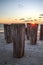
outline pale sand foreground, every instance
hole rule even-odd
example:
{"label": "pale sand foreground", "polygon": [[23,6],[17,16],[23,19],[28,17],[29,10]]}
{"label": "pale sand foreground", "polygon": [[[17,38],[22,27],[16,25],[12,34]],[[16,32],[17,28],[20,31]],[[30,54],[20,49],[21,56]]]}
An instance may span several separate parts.
{"label": "pale sand foreground", "polygon": [[0,65],[43,65],[43,41],[38,41],[36,45],[31,45],[27,39],[25,42],[25,54],[23,58],[18,58],[20,59],[16,58],[13,58],[13,43],[9,44],[6,43],[4,39],[4,34],[2,33],[0,33]]}

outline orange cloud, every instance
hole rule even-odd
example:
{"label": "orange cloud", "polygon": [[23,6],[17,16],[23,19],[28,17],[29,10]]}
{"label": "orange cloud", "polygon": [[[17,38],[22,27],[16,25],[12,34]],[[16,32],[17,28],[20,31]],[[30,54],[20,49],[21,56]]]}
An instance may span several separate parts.
{"label": "orange cloud", "polygon": [[0,24],[18,24],[19,23],[20,24],[25,23],[29,23],[33,22],[37,24],[43,24],[43,20],[39,21],[41,20],[26,20],[22,18],[20,19],[0,19]]}

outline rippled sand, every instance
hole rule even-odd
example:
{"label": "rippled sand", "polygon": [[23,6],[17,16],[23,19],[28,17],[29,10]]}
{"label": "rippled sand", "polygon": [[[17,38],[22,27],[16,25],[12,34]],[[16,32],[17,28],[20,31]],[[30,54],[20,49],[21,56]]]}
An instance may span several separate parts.
{"label": "rippled sand", "polygon": [[31,45],[29,40],[26,39],[25,42],[25,54],[23,58],[21,58],[17,59],[19,58],[13,58],[13,43],[7,44],[4,38],[4,33],[0,33],[0,65],[43,65],[43,41],[37,41],[37,44],[35,45]]}

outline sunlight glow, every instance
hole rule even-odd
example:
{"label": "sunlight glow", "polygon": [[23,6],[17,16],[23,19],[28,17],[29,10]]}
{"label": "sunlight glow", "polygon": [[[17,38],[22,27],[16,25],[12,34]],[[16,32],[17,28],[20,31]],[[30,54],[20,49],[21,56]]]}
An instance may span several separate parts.
{"label": "sunlight glow", "polygon": [[16,23],[20,24],[25,23],[23,24],[27,23],[38,24],[43,24],[43,20],[31,20],[27,19],[29,20],[23,19],[25,20],[19,19],[13,19],[15,18],[11,19],[10,18],[8,19],[0,19],[0,24],[18,24]]}

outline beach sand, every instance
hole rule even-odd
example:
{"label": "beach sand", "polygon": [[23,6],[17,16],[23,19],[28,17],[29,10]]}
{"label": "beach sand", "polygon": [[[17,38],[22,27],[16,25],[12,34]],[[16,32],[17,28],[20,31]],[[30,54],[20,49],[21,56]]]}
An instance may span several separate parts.
{"label": "beach sand", "polygon": [[29,40],[26,39],[25,42],[25,52],[24,57],[20,58],[13,58],[13,43],[7,44],[4,38],[4,33],[2,31],[0,34],[0,65],[43,65],[43,41],[40,41],[38,40],[36,45],[31,45]]}

